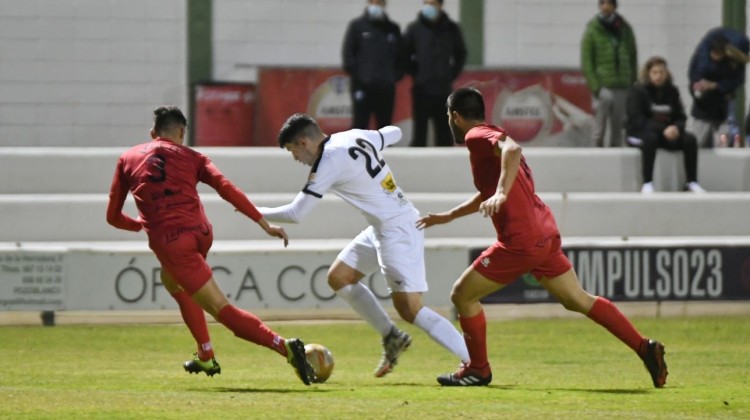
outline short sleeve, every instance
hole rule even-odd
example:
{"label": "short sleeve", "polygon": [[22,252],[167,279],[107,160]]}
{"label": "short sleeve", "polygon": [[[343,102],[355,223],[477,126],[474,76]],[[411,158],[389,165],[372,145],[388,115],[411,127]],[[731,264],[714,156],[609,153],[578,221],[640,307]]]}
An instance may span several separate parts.
{"label": "short sleeve", "polygon": [[385,126],[375,132],[379,135],[380,145],[380,150],[382,150],[386,147],[397,143],[401,140],[402,136],[402,132],[400,128],[395,126]]}
{"label": "short sleeve", "polygon": [[498,143],[501,137],[506,135],[505,130],[498,128],[492,129],[482,126],[471,129],[467,134],[466,144],[471,153],[479,157],[487,157],[495,155],[495,151],[498,147]]}

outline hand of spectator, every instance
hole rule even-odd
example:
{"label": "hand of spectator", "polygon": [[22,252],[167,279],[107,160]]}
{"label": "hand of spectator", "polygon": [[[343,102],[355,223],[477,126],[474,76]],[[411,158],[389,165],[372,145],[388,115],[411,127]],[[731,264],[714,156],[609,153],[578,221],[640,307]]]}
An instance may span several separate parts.
{"label": "hand of spectator", "polygon": [[666,139],[670,141],[673,141],[678,139],[680,134],[679,131],[678,127],[675,125],[670,125],[664,129],[663,134]]}
{"label": "hand of spectator", "polygon": [[717,83],[709,80],[703,79],[700,80],[693,85],[693,90],[699,92],[703,92],[712,90],[716,89],[717,85]]}

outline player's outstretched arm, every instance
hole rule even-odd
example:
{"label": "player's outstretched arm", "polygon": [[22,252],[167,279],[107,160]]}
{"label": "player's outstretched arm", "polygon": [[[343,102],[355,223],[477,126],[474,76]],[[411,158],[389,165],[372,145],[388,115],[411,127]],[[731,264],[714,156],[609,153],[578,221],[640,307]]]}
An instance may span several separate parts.
{"label": "player's outstretched arm", "polygon": [[274,222],[285,223],[299,223],[314,207],[318,203],[320,199],[316,197],[300,191],[291,203],[277,207],[259,207],[258,211],[267,219]]}
{"label": "player's outstretched arm", "polygon": [[416,225],[418,229],[424,229],[434,225],[448,223],[457,218],[477,212],[482,201],[480,193],[476,193],[472,198],[448,211],[439,213],[428,213],[427,216],[422,217],[417,221]]}

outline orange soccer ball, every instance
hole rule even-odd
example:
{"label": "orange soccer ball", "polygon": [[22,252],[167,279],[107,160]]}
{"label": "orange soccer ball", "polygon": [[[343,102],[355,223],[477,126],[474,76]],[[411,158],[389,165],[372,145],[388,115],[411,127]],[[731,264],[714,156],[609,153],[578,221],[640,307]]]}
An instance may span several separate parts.
{"label": "orange soccer ball", "polygon": [[311,381],[315,383],[324,383],[331,375],[334,368],[334,359],[332,354],[328,348],[320,344],[313,343],[305,345],[305,352],[307,360],[313,368],[315,376]]}

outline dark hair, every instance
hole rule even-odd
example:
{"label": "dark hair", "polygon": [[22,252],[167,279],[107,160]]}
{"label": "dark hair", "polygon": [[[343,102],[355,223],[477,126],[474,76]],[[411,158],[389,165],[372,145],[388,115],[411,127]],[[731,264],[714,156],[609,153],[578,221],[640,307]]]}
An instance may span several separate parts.
{"label": "dark hair", "polygon": [[724,55],[726,54],[726,48],[729,43],[728,39],[723,35],[719,34],[711,39],[710,44],[710,51]]}
{"label": "dark hair", "polygon": [[287,144],[295,142],[302,137],[307,137],[313,139],[323,134],[316,121],[311,117],[302,113],[295,113],[286,120],[279,133],[278,138],[279,146],[283,149]]}
{"label": "dark hair", "polygon": [[467,119],[484,121],[485,117],[485,108],[483,98],[480,92],[473,87],[459,88],[448,97],[446,105],[449,111],[453,112],[454,111],[463,117]]}
{"label": "dark hair", "polygon": [[179,127],[187,127],[187,122],[186,118],[180,109],[175,106],[162,106],[157,108],[153,112],[154,128],[155,134],[160,135],[169,132]]}
{"label": "dark hair", "polygon": [[659,65],[663,65],[667,72],[667,77],[665,83],[672,83],[672,77],[671,73],[668,69],[667,62],[663,57],[659,56],[651,56],[646,62],[643,66],[639,75],[639,82],[644,85],[650,84],[650,80],[649,73],[651,69],[655,66]]}
{"label": "dark hair", "polygon": [[598,3],[600,5],[606,2],[609,3],[611,3],[614,7],[616,9],[618,5],[617,4],[617,0],[599,0]]}

